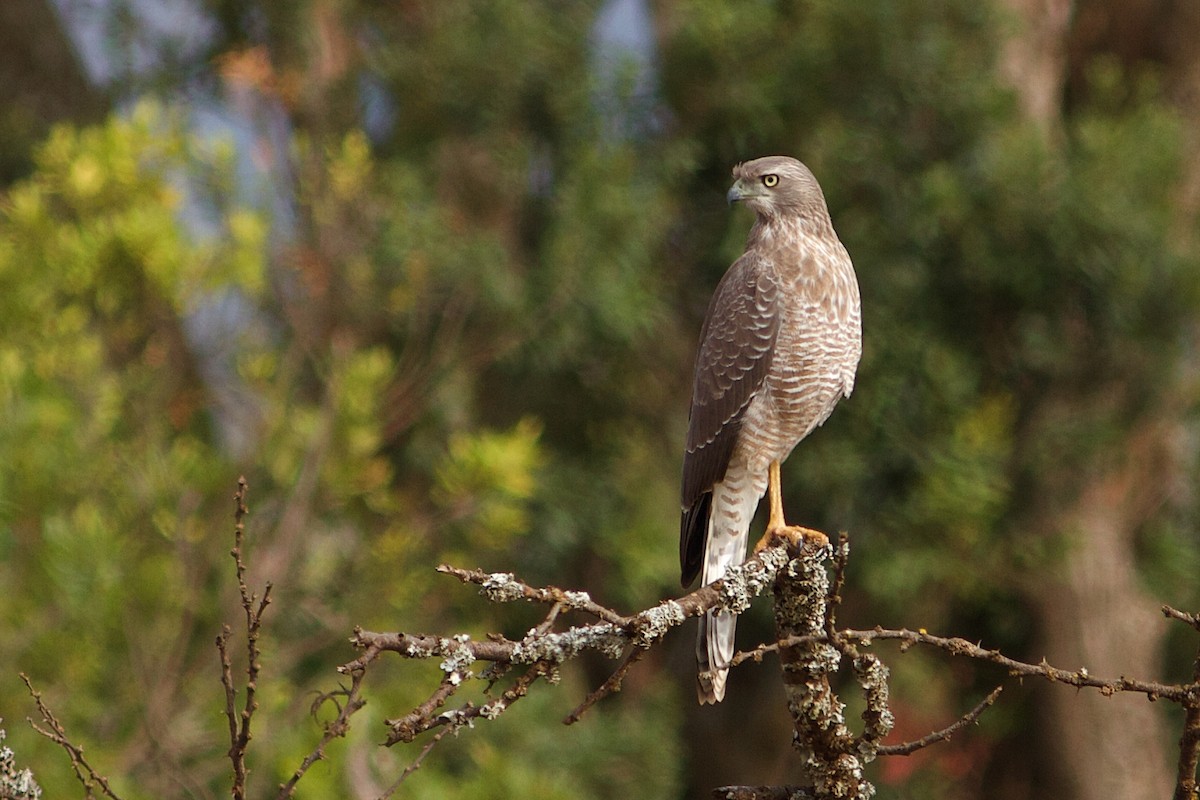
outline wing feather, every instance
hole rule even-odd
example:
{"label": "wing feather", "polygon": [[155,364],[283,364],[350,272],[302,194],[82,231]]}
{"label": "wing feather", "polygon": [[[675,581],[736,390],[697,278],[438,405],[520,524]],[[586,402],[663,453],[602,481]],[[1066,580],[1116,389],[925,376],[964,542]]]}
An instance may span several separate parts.
{"label": "wing feather", "polygon": [[758,255],[750,251],[736,261],[719,284],[710,304],[702,329],[696,363],[681,489],[682,517],[680,551],[682,576],[685,587],[696,577],[702,560],[713,485],[723,479],[738,438],[742,415],[768,375],[780,325],[779,299],[780,287],[773,268]]}

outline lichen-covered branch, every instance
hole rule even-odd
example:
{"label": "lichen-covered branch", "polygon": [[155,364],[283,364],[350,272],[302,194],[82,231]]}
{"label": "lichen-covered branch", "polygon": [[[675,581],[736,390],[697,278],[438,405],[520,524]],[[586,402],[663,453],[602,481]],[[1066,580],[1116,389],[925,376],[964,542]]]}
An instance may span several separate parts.
{"label": "lichen-covered branch", "polygon": [[[344,674],[362,676],[382,654],[392,652],[405,658],[438,659],[444,678],[427,699],[405,715],[388,721],[387,745],[410,742],[425,732],[436,730],[435,737],[389,789],[389,795],[408,777],[445,733],[473,725],[476,720],[496,718],[525,696],[537,681],[557,682],[559,665],[591,650],[615,659],[625,656],[617,670],[570,714],[565,722],[575,722],[601,698],[619,690],[628,669],[671,629],[712,609],[727,609],[740,614],[754,599],[772,586],[777,572],[790,560],[785,547],[766,548],[739,567],[728,572],[724,579],[677,599],[669,599],[633,615],[625,615],[595,602],[584,592],[565,591],[556,587],[533,587],[509,573],[489,573],[443,565],[437,570],[480,587],[480,593],[493,602],[525,601],[549,606],[545,619],[518,641],[495,635],[478,641],[465,634],[451,636],[355,630],[351,642],[363,652],[358,658],[338,668]],[[468,701],[451,707],[451,700],[471,680],[485,680],[484,702]],[[559,628],[562,614],[572,610],[596,620]],[[508,671],[523,667],[517,678],[494,694],[493,689]],[[478,662],[487,666],[476,672]]]}
{"label": "lichen-covered branch", "polygon": [[[30,769],[17,767],[15,755],[12,749],[2,744],[7,736],[6,731],[0,726],[0,799],[9,800],[38,800],[42,796],[42,791]],[[0,718],[1,726],[4,719]]]}
{"label": "lichen-covered branch", "polygon": [[546,663],[559,665],[590,649],[618,659],[627,647],[648,648],[687,619],[714,609],[742,613],[754,598],[771,586],[779,569],[789,561],[784,547],[766,548],[741,566],[730,570],[724,578],[678,599],[666,600],[629,617],[595,603],[584,593],[532,588],[509,573],[487,573],[444,566],[438,570],[482,587],[480,593],[497,603],[521,600],[551,604],[553,610],[565,605],[596,617],[601,621],[570,626],[561,631],[535,629],[519,642],[495,635],[477,642],[465,634],[450,637],[401,633],[378,633],[356,629],[351,642],[363,651],[360,657],[338,668],[343,673],[365,668],[384,652],[393,652],[407,658],[439,658],[445,675],[458,674],[461,681],[468,677],[466,668],[476,660],[518,664]]}
{"label": "lichen-covered branch", "polygon": [[516,579],[512,573],[487,573],[481,570],[466,570],[443,564],[438,566],[437,571],[455,576],[465,583],[480,585],[482,594],[494,602],[508,602],[521,599],[541,603],[558,604],[564,609],[581,610],[603,621],[618,625],[627,624],[628,620],[616,612],[593,601],[586,591],[565,591],[556,587],[536,588]]}
{"label": "lichen-covered branch", "polygon": [[[954,722],[915,741],[883,744],[895,724],[890,706],[889,669],[879,655],[864,650],[878,640],[899,641],[901,652],[917,644],[1001,667],[1011,676],[1041,678],[1078,687],[1096,688],[1105,695],[1128,691],[1180,703],[1187,712],[1176,800],[1194,800],[1196,762],[1200,759],[1200,656],[1193,684],[1171,685],[1138,679],[1093,677],[1087,669],[1063,670],[1047,663],[1029,664],[960,638],[934,636],[922,630],[840,629],[836,619],[849,551],[847,540],[840,536],[833,547],[809,542],[793,553],[782,545],[765,548],[720,581],[630,615],[599,604],[586,593],[530,585],[510,573],[490,573],[442,565],[438,570],[475,586],[490,602],[528,602],[548,607],[544,619],[519,640],[493,635],[478,641],[465,634],[450,636],[356,630],[351,641],[362,653],[339,670],[360,677],[386,652],[414,659],[437,659],[444,677],[428,698],[407,714],[388,721],[388,745],[411,741],[432,730],[434,737],[388,791],[389,795],[416,769],[441,737],[502,713],[526,695],[538,681],[556,682],[560,665],[590,650],[621,661],[607,681],[590,693],[564,721],[570,725],[602,698],[619,690],[628,671],[673,628],[712,609],[743,613],[756,597],[770,590],[774,598],[778,641],[736,655],[733,666],[775,651],[780,659],[787,702],[794,722],[794,740],[810,786],[728,786],[714,791],[714,796],[731,800],[811,800],[872,797],[874,790],[865,773],[866,765],[879,756],[903,756],[946,740],[973,723],[999,698],[1000,686]],[[864,694],[861,728],[856,733],[845,718],[843,702],[832,689],[832,675],[848,667]],[[470,681],[484,681],[482,700],[454,700]],[[1164,607],[1164,614],[1200,629],[1199,617]]]}
{"label": "lichen-covered branch", "polygon": [[[844,705],[831,688],[829,677],[839,670],[842,654],[838,647],[825,637],[829,593],[829,578],[823,562],[832,555],[829,548],[806,544],[801,556],[793,561],[777,576],[775,590],[775,619],[778,638],[792,642],[779,648],[785,695],[794,726],[793,745],[799,752],[805,774],[813,783],[814,797],[868,798],[875,792],[863,773],[865,764],[875,756],[872,747],[859,747],[860,743],[845,724]],[[877,660],[871,665],[863,664],[864,681],[868,691],[868,712],[876,722],[875,729],[868,724],[871,741],[890,731],[891,712],[887,709],[886,670]]]}
{"label": "lichen-covered branch", "polygon": [[547,678],[553,682],[557,681],[555,667],[539,662],[530,667],[512,685],[487,702],[480,705],[469,702],[458,708],[435,714],[458,689],[460,682],[448,676],[430,698],[404,717],[386,721],[390,731],[385,744],[389,746],[403,742],[410,742],[423,732],[442,726],[456,729],[470,725],[477,719],[495,719],[513,704],[527,695],[530,688],[538,679]]}
{"label": "lichen-covered branch", "polygon": [[815,800],[816,796],[811,787],[791,786],[726,786],[715,789],[712,794],[713,800]]}

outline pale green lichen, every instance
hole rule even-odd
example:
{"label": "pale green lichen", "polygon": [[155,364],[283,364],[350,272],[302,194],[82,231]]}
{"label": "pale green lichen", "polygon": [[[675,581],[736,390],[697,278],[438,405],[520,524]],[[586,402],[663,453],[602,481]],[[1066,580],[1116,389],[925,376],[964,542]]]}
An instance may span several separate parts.
{"label": "pale green lichen", "polygon": [[500,701],[494,701],[484,705],[480,709],[479,715],[485,719],[493,720],[499,717],[504,710],[506,710],[507,704]]}
{"label": "pale green lichen", "polygon": [[592,600],[589,594],[585,591],[565,591],[562,596],[567,604],[573,608],[580,608],[590,604]]}
{"label": "pale green lichen", "polygon": [[493,602],[510,602],[524,598],[524,586],[516,580],[513,573],[490,573],[481,584],[480,593]]}
{"label": "pale green lichen", "polygon": [[[804,772],[813,781],[816,797],[869,798],[875,789],[864,777],[864,760],[848,748],[857,744],[845,723],[845,706],[832,690],[829,679],[841,666],[842,653],[833,644],[811,642],[793,647],[784,665],[788,705],[796,724],[793,743],[800,755]],[[786,564],[784,575],[776,590],[776,620],[780,636],[821,636],[825,629],[825,613],[830,581],[824,562],[833,554],[830,547],[808,552]],[[863,667],[866,678],[876,686],[881,674],[865,662]]]}
{"label": "pale green lichen", "polygon": [[864,691],[866,706],[862,714],[864,729],[857,748],[859,754],[867,764],[876,757],[878,742],[890,733],[896,722],[889,706],[889,691],[888,680],[891,672],[878,658],[871,654],[861,654],[854,659],[853,666],[857,678]]}
{"label": "pale green lichen", "polygon": [[471,638],[466,634],[458,634],[451,638],[438,638],[435,654],[444,657],[438,668],[448,674],[453,682],[456,674],[461,681],[462,677],[461,673],[466,672],[465,668],[475,661],[475,656],[467,645]]}
{"label": "pale green lichen", "polygon": [[639,624],[635,630],[631,641],[635,646],[646,648],[664,636],[670,629],[683,623],[686,618],[685,612],[678,602],[671,600],[666,600],[638,615]]}
{"label": "pale green lichen", "polygon": [[440,713],[437,718],[444,723],[455,732],[461,727],[474,728],[474,718],[467,713],[467,709],[453,709]]}
{"label": "pale green lichen", "polygon": [[516,663],[533,663],[539,661],[560,664],[574,657],[584,650],[595,650],[611,658],[619,658],[627,642],[620,629],[610,623],[599,623],[592,625],[574,627],[562,632],[528,636],[516,645],[511,659]]}
{"label": "pale green lichen", "polygon": [[[35,780],[31,770],[17,768],[15,762],[15,755],[11,748],[5,745],[0,747],[0,797],[12,800],[38,800],[43,792]],[[0,743],[6,738],[6,732],[0,727]]]}

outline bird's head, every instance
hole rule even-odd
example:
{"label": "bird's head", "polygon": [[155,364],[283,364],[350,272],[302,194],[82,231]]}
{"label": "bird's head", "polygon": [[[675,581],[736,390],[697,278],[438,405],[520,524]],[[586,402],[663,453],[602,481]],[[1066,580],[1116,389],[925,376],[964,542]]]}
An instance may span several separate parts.
{"label": "bird's head", "polygon": [[742,202],[762,217],[799,216],[819,219],[828,217],[828,212],[821,188],[810,170],[798,160],[785,156],[769,156],[738,164],[733,170],[734,183],[727,193],[729,203]]}

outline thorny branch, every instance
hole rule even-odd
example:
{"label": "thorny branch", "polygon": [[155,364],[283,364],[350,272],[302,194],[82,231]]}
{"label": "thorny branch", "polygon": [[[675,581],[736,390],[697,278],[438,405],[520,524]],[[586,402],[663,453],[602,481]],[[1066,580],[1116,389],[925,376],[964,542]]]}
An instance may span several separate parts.
{"label": "thorny branch", "polygon": [[957,720],[944,728],[933,732],[917,740],[893,745],[879,745],[876,752],[879,756],[907,756],[920,749],[939,742],[949,740],[955,733],[971,724],[974,724],[985,710],[994,704],[1003,690],[1003,686],[997,686],[976,706]]}
{"label": "thorny branch", "polygon": [[[870,630],[843,629],[836,634],[840,640],[866,645],[875,641],[890,640],[900,641],[902,652],[917,644],[927,645],[954,655],[992,663],[1005,667],[1010,677],[1036,677],[1081,688],[1097,688],[1105,697],[1120,692],[1130,692],[1144,694],[1151,700],[1165,699],[1181,703],[1188,703],[1200,689],[1196,684],[1171,685],[1122,677],[1108,678],[1094,676],[1084,667],[1074,671],[1057,668],[1044,661],[1037,664],[1022,662],[1005,656],[998,650],[990,650],[961,638],[936,636],[920,630],[875,628]],[[773,643],[760,646],[751,651],[737,654],[733,660],[734,665],[750,660],[759,660],[763,654],[776,651],[783,647],[828,642],[826,633],[812,636],[795,636]]]}

